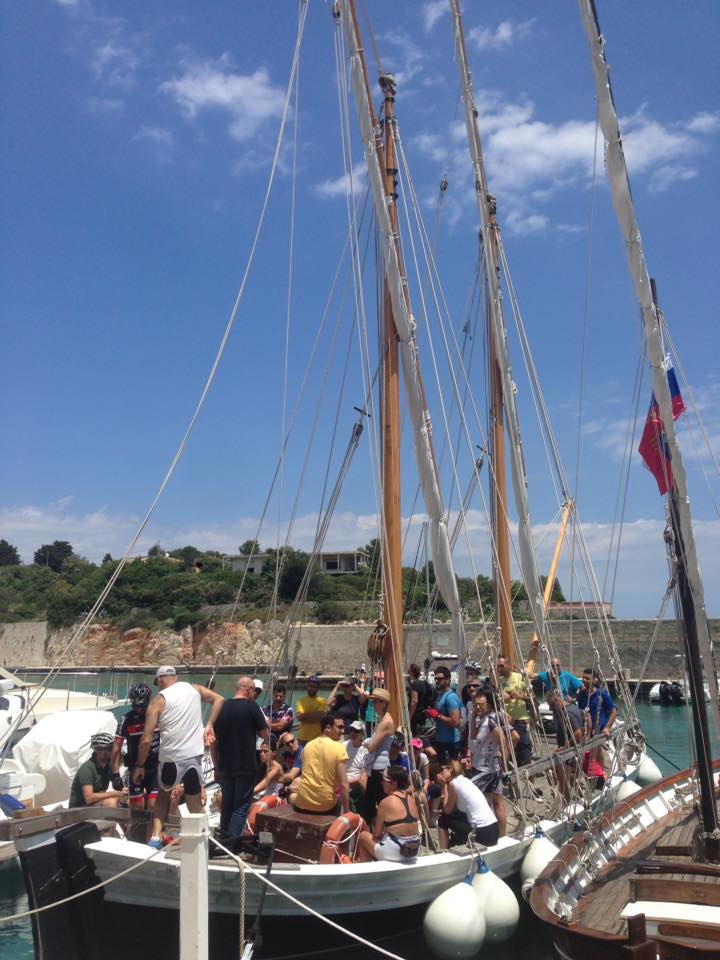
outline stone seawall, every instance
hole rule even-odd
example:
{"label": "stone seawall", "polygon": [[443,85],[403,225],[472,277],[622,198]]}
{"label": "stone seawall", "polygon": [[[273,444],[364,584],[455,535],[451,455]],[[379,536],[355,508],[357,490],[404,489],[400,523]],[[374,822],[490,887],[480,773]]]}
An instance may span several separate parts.
{"label": "stone seawall", "polygon": [[[191,665],[211,664],[219,647],[226,651],[222,663],[268,663],[277,655],[282,629],[279,623],[218,624],[194,633],[188,629],[180,633],[131,630],[121,635],[106,625],[94,625],[64,665],[68,667],[131,666],[151,665],[163,662]],[[311,624],[303,627],[300,636],[301,646],[297,662],[298,669],[308,673],[318,669],[329,675],[352,671],[367,658],[366,646],[371,627],[364,624],[354,624],[326,626]],[[7,667],[44,667],[53,662],[71,635],[72,630],[49,631],[45,622],[0,624],[0,664]],[[593,643],[588,637],[586,625],[575,621],[551,621],[550,626],[553,646],[567,668],[577,672],[594,663]],[[612,628],[627,676],[637,678],[640,674],[655,628],[653,620],[612,621]],[[679,679],[682,673],[675,622],[666,622],[660,627],[645,678]],[[433,651],[451,653],[449,624],[436,623],[429,637],[427,625],[409,625],[406,630],[406,660],[421,663]],[[469,623],[466,628],[470,657],[484,663],[493,652],[484,637],[481,624]],[[603,672],[610,677],[616,674],[615,666],[609,662],[601,626],[596,622],[590,625]],[[527,652],[533,631],[532,623],[518,623],[517,628],[523,653]],[[711,633],[716,643],[720,643],[720,620],[711,622]]]}

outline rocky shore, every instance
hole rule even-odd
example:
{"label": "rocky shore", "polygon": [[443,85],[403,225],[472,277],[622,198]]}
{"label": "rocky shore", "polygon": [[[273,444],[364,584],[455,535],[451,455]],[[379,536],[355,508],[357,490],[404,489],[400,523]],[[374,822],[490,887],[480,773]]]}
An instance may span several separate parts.
{"label": "rocky shore", "polygon": [[[257,620],[249,623],[215,623],[179,631],[136,628],[121,631],[107,624],[93,624],[63,664],[77,669],[92,667],[150,667],[165,662],[192,668],[212,665],[219,656],[221,664],[267,665],[277,662],[282,648],[283,623]],[[367,660],[367,640],[372,628],[369,624],[358,623],[326,626],[308,623],[301,628],[297,666],[299,671],[342,674]],[[71,629],[50,630],[44,621],[0,624],[0,664],[7,668],[43,668],[54,663],[74,633]],[[592,665],[599,654],[601,667],[609,678],[617,671],[609,660],[600,624],[590,623],[593,641],[589,640],[585,623],[555,620],[551,625],[553,649],[557,650],[564,663],[576,670]],[[626,676],[639,677],[656,625],[652,620],[612,621],[612,627]],[[683,675],[675,622],[669,621],[660,626],[645,677],[678,679]],[[427,625],[409,625],[405,630],[406,659],[421,662],[434,651],[441,655],[452,653],[449,624],[435,623],[429,636]],[[494,654],[492,643],[481,624],[466,624],[470,656],[482,662]],[[526,650],[533,633],[532,623],[517,624],[521,647]],[[716,643],[720,642],[720,621],[711,621],[711,630]]]}

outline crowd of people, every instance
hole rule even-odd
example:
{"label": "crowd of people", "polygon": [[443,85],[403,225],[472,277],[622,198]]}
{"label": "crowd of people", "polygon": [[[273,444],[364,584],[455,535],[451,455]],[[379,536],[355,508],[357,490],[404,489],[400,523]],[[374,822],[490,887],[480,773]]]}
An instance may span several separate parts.
{"label": "crowd of people", "polygon": [[[467,665],[465,687],[455,693],[447,666],[436,666],[430,683],[414,663],[407,670],[407,696],[410,740],[407,744],[398,717],[390,715],[391,695],[381,684],[366,689],[365,671],[340,679],[327,698],[320,695],[320,679],[316,674],[305,678],[306,693],[292,706],[286,702],[286,687],[275,683],[265,711],[256,703],[263,691],[263,682],[246,675],[237,679],[233,697],[226,699],[207,687],[179,679],[174,666],[160,666],[155,675],[156,694],[143,682],[129,690],[130,710],[119,720],[115,736],[101,731],[91,739],[91,756],[79,769],[71,787],[70,806],[123,804],[153,812],[147,841],[160,849],[164,821],[182,800],[191,812],[200,812],[205,802],[203,756],[209,748],[220,796],[220,837],[233,842],[244,836],[252,803],[268,797],[283,797],[298,813],[328,817],[350,812],[360,815],[370,829],[360,834],[356,858],[409,861],[419,852],[422,826],[437,826],[440,849],[468,841],[470,834],[479,845],[492,846],[506,833],[505,794],[508,769],[529,764],[534,757],[530,729],[538,707],[533,687],[545,698],[554,714],[558,752],[574,742],[585,775],[600,786],[604,780],[604,754],[601,746],[583,752],[581,744],[593,734],[608,736],[618,711],[594,671],[587,669],[580,680],[552,659],[547,671],[534,672],[537,641],[533,642],[524,673],[513,669],[507,657],[498,656],[492,678],[481,677],[478,666]],[[565,752],[555,766],[558,788],[568,798],[577,770],[577,760]],[[128,782],[119,774],[123,747]],[[202,718],[202,704],[210,706],[206,723]]]}

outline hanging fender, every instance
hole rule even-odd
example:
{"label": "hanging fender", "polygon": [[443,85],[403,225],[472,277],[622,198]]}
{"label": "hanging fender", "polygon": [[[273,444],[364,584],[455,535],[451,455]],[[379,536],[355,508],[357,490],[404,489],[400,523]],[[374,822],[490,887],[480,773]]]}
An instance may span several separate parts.
{"label": "hanging fender", "polygon": [[346,843],[354,836],[363,832],[369,832],[369,828],[363,818],[358,813],[348,812],[338,817],[327,829],[320,853],[319,864],[348,863],[352,862],[349,856],[337,848]]}
{"label": "hanging fender", "polygon": [[278,806],[284,802],[279,796],[266,796],[255,802],[250,806],[248,813],[245,830],[244,832],[254,835],[256,818],[258,814],[264,811]]}

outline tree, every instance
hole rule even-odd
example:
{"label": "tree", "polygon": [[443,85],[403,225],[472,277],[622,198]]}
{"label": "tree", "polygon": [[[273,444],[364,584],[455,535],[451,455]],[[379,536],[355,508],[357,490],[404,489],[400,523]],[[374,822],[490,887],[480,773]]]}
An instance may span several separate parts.
{"label": "tree", "polygon": [[102,560],[102,565],[108,564],[113,562],[113,558],[109,552],[104,555],[104,556]]}
{"label": "tree", "polygon": [[34,563],[42,566],[46,566],[56,572],[59,572],[64,561],[73,555],[73,547],[68,541],[55,541],[51,544],[42,545],[34,554]]}
{"label": "tree", "polygon": [[164,551],[159,542],[153,544],[148,551],[148,557],[160,557],[164,556],[165,551]]}
{"label": "tree", "polygon": [[[555,578],[550,598],[550,602],[565,602],[565,599],[559,580]],[[544,592],[547,580],[547,577],[541,574],[540,579],[541,590]]]}
{"label": "tree", "polygon": [[11,544],[5,539],[0,539],[0,566],[9,566],[20,565],[21,561],[16,547]]}
{"label": "tree", "polygon": [[257,540],[249,539],[240,544],[238,550],[240,555],[247,556],[251,555],[256,556],[263,552]]}

